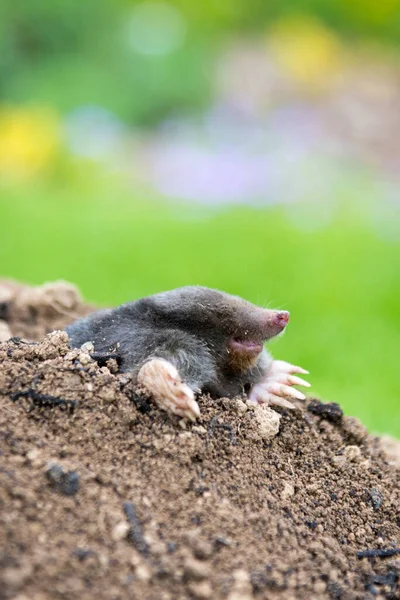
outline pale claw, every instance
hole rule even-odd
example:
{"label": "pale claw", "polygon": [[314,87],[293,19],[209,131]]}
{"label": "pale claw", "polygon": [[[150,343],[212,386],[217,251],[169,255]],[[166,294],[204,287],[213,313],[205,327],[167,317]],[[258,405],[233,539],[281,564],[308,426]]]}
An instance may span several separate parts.
{"label": "pale claw", "polygon": [[249,396],[249,400],[257,404],[277,405],[286,408],[294,409],[295,407],[291,402],[283,398],[276,394],[271,390],[269,385],[262,384],[258,384],[253,387]]}
{"label": "pale claw", "polygon": [[249,397],[250,401],[258,403],[266,403],[270,405],[275,405],[282,406],[286,408],[296,408],[287,398],[295,398],[301,400],[306,398],[304,394],[291,386],[296,385],[301,385],[310,388],[310,384],[306,381],[291,374],[302,373],[307,374],[308,372],[300,367],[292,365],[284,361],[274,361],[271,366],[264,380],[254,386],[251,391]]}
{"label": "pale claw", "polygon": [[283,372],[291,374],[296,373],[305,374],[309,374],[309,371],[306,370],[298,366],[293,365],[285,361],[275,360],[273,363],[271,370],[273,372]]}
{"label": "pale claw", "polygon": [[285,384],[289,386],[298,385],[306,387],[311,387],[310,383],[298,377],[293,376],[283,372],[277,372],[272,375],[268,375],[268,380],[279,382]]}
{"label": "pale claw", "polygon": [[311,384],[308,382],[298,377],[293,376],[289,375],[288,377],[287,375],[286,382],[290,385],[298,385],[306,387],[311,387]]}
{"label": "pale claw", "polygon": [[273,405],[278,406],[289,409],[294,409],[296,408],[294,404],[287,400],[286,399],[275,396],[272,395],[269,401],[269,405]]}
{"label": "pale claw", "polygon": [[138,383],[144,387],[158,405],[161,408],[176,415],[187,418],[194,422],[200,415],[200,409],[194,397],[194,393],[191,388],[182,381],[177,370],[174,365],[166,360],[159,358],[155,358],[145,363],[140,370],[137,377]]}
{"label": "pale claw", "polygon": [[277,396],[284,397],[291,397],[296,398],[300,400],[305,400],[305,395],[301,392],[296,389],[279,382],[271,382],[267,384],[267,388],[269,392]]}

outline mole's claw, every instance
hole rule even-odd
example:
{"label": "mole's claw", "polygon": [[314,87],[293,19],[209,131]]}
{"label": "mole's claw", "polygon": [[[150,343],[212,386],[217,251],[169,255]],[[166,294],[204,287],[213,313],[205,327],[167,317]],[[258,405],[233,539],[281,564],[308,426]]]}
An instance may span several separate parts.
{"label": "mole's claw", "polygon": [[200,415],[200,409],[194,397],[194,393],[190,387],[182,381],[177,370],[174,365],[165,359],[155,358],[148,361],[141,367],[137,378],[139,385],[143,386],[160,408],[181,417],[187,418],[194,422]]}
{"label": "mole's claw", "polygon": [[285,361],[275,360],[272,365],[271,370],[273,373],[282,372],[290,374],[296,373],[303,374],[309,374],[308,371],[298,366],[289,363]]}
{"label": "mole's claw", "polygon": [[300,400],[305,400],[305,395],[297,389],[293,388],[281,383],[277,382],[272,382],[268,384],[268,390],[277,396],[284,397],[289,397],[296,398]]}
{"label": "mole's claw", "polygon": [[287,379],[287,381],[289,384],[290,385],[298,385],[306,387],[311,387],[311,384],[308,382],[300,378],[295,376],[289,375]]}
{"label": "mole's claw", "polygon": [[282,408],[294,409],[295,407],[290,401],[284,398],[278,393],[274,392],[271,385],[261,384],[257,384],[252,390],[249,396],[250,402],[257,404],[266,404],[269,406],[274,405],[284,407]]}
{"label": "mole's claw", "polygon": [[287,408],[295,408],[293,404],[288,399],[292,399],[305,400],[306,396],[302,392],[291,386],[298,385],[310,387],[308,382],[299,377],[292,375],[294,373],[308,373],[303,369],[284,361],[273,361],[269,368],[265,377],[251,389],[249,396],[249,400],[253,402],[281,406]]}
{"label": "mole's claw", "polygon": [[269,405],[281,406],[281,407],[289,409],[294,409],[296,408],[294,404],[287,400],[278,396],[272,395],[269,401]]}
{"label": "mole's claw", "polygon": [[200,417],[200,409],[197,402],[193,399],[188,399],[187,405],[187,409],[185,411],[183,416],[184,416],[193,422],[195,422],[198,417]]}
{"label": "mole's claw", "polygon": [[310,372],[298,366],[292,365],[290,365],[291,367],[290,373],[297,373],[304,374],[308,375],[309,373]]}

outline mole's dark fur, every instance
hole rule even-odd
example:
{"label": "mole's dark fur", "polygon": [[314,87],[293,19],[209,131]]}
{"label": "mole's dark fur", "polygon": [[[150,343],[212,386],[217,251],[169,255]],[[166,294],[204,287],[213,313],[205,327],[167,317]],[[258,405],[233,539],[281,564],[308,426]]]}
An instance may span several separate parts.
{"label": "mole's dark fur", "polygon": [[159,357],[168,360],[177,368],[182,379],[195,391],[207,392],[216,397],[226,396],[231,397],[247,391],[256,383],[262,379],[272,359],[262,346],[265,341],[281,332],[284,327],[275,319],[283,314],[260,308],[238,297],[204,287],[190,286],[161,293],[124,304],[116,308],[101,310],[75,322],[66,328],[71,347],[79,347],[86,342],[92,342],[96,353],[116,353],[120,355],[121,371],[130,371],[137,375],[140,368],[148,359]]}

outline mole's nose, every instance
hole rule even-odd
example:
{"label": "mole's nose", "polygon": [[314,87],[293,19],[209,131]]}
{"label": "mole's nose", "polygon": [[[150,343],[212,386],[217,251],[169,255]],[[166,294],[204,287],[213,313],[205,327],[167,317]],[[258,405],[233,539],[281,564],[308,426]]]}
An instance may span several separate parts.
{"label": "mole's nose", "polygon": [[290,313],[287,311],[276,311],[272,318],[273,323],[280,327],[284,328],[288,323],[290,318]]}

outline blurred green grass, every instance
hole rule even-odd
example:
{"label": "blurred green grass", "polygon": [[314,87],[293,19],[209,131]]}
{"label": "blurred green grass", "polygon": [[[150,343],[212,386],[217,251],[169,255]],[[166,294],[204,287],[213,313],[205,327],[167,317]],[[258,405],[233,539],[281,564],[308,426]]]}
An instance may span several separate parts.
{"label": "blurred green grass", "polygon": [[322,230],[307,232],[292,225],[281,208],[232,208],[210,214],[202,209],[184,205],[170,206],[150,197],[148,190],[129,191],[122,185],[93,172],[90,178],[86,167],[84,178],[77,176],[66,186],[51,180],[33,185],[3,186],[0,190],[0,216],[2,228],[0,251],[1,275],[34,284],[61,278],[77,283],[86,299],[101,305],[113,305],[145,295],[187,284],[201,284],[238,294],[258,304],[291,310],[292,320],[285,337],[270,344],[275,357],[291,361],[309,369],[312,392],[326,400],[339,402],[348,414],[357,415],[371,430],[400,436],[398,368],[400,269],[399,245],[373,233],[366,208],[356,199],[350,204],[339,206],[330,225]]}

